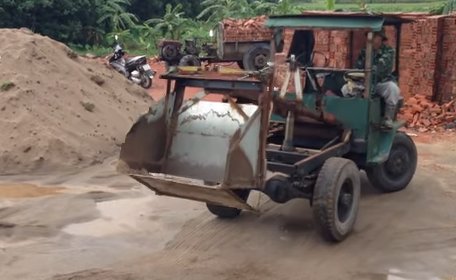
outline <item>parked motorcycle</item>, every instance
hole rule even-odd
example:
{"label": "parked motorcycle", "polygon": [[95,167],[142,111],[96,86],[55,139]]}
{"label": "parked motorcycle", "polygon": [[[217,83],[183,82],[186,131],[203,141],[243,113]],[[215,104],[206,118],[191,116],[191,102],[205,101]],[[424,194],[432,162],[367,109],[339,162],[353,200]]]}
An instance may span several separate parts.
{"label": "parked motorcycle", "polygon": [[109,58],[109,64],[115,69],[119,72],[125,75],[130,80],[146,89],[150,88],[152,86],[152,82],[156,72],[152,69],[148,63],[146,56],[137,56],[132,58],[124,59],[125,53],[123,49],[118,41],[118,35],[115,36],[116,44],[114,48],[114,52]]}

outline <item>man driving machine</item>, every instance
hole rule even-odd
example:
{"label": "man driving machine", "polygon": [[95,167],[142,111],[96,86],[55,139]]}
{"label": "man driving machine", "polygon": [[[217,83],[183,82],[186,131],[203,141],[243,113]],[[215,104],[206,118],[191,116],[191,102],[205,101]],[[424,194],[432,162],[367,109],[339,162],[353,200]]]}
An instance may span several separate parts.
{"label": "man driving machine", "polygon": [[[373,42],[373,59],[372,70],[374,78],[376,82],[375,89],[375,93],[384,99],[385,103],[384,121],[383,125],[388,128],[392,128],[395,115],[398,103],[401,98],[400,90],[392,73],[393,72],[393,68],[395,56],[395,50],[384,43],[388,40],[384,30],[374,33]],[[358,69],[365,69],[366,50],[362,49],[354,66]]]}

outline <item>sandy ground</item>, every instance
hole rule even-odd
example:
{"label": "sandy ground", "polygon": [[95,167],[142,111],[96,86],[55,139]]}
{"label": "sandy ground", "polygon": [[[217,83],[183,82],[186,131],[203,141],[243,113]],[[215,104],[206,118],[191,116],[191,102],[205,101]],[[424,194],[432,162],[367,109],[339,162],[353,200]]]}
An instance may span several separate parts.
{"label": "sandy ground", "polygon": [[126,177],[117,175],[114,170],[115,159],[77,173],[39,175],[32,177],[0,176],[0,279],[36,280],[41,279],[63,280],[156,279],[370,279],[455,279],[456,271],[456,147],[453,143],[456,137],[451,136],[437,143],[418,143],[420,158],[418,171],[410,186],[403,192],[392,194],[379,194],[365,180],[360,213],[355,231],[344,243],[333,245],[324,242],[315,231],[308,202],[304,200],[296,200],[283,205],[276,204],[259,195],[252,196],[250,203],[260,208],[260,214],[244,213],[235,221],[221,221],[210,215],[201,203],[156,196],[152,192]]}
{"label": "sandy ground", "polygon": [[97,61],[76,56],[68,47],[61,43],[23,29],[0,29],[0,156],[0,174],[19,174],[59,169],[71,170],[80,167],[85,167],[101,162],[116,153],[126,133],[136,118],[147,110],[152,101],[147,95],[146,91],[130,82],[121,75]]}

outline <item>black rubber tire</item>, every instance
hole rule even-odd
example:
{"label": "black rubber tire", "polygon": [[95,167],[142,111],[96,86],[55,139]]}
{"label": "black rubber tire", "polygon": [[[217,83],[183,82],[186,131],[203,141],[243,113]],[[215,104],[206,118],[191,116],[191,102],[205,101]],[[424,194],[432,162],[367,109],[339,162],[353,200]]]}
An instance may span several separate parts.
{"label": "black rubber tire", "polygon": [[361,184],[360,181],[360,173],[358,168],[353,161],[342,158],[334,158],[327,159],[320,171],[314,188],[313,199],[313,215],[315,223],[320,232],[325,239],[332,242],[342,242],[352,231],[356,221],[359,205]]}
{"label": "black rubber tire", "polygon": [[366,168],[366,172],[370,182],[377,189],[386,193],[399,191],[404,189],[408,186],[414,175],[417,167],[417,161],[418,159],[416,146],[411,138],[406,134],[402,132],[399,132],[395,135],[388,160],[384,163]]}
{"label": "black rubber tire", "polygon": [[244,54],[243,59],[243,65],[245,70],[254,71],[262,69],[262,68],[267,66],[267,63],[270,59],[270,46],[266,44],[258,44],[253,46]]}
{"label": "black rubber tire", "polygon": [[179,66],[201,66],[201,62],[198,57],[197,57],[193,55],[186,55],[182,57],[179,62]]}
{"label": "black rubber tire", "polygon": [[174,45],[171,44],[163,46],[160,50],[160,55],[163,60],[168,61],[175,61],[180,56],[180,52],[179,48],[175,45]]}
{"label": "black rubber tire", "polygon": [[[206,203],[207,209],[214,215],[221,219],[232,219],[238,217],[242,211],[243,210],[231,207],[222,206],[214,204]],[[250,190],[246,189],[241,189],[243,190],[236,190],[232,191],[235,192],[242,200],[247,201],[248,197],[250,193]]]}
{"label": "black rubber tire", "polygon": [[244,61],[237,61],[237,64],[240,69],[244,70],[245,68],[243,62]]}
{"label": "black rubber tire", "polygon": [[152,87],[152,79],[148,76],[146,75],[148,74],[143,74],[141,78],[141,84],[140,84],[144,89],[148,89]]}

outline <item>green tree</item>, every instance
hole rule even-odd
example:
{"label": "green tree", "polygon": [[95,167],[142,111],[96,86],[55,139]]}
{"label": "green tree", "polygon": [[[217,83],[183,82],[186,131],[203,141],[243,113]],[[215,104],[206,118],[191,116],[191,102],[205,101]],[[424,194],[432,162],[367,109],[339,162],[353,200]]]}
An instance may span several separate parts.
{"label": "green tree", "polygon": [[328,10],[335,10],[335,0],[326,0],[326,5]]}
{"label": "green tree", "polygon": [[106,24],[112,31],[118,31],[127,29],[134,26],[138,20],[135,15],[128,12],[126,12],[126,8],[130,5],[130,0],[106,0],[101,10],[102,14],[100,18],[98,19],[98,23],[102,24]]}
{"label": "green tree", "polygon": [[197,17],[197,19],[205,19],[209,22],[213,23],[221,20],[225,18],[243,18],[253,16],[255,15],[255,11],[252,4],[247,0],[205,0],[201,2],[201,6],[204,8],[201,12]]}
{"label": "green tree", "polygon": [[170,4],[173,6],[180,4],[182,5],[187,17],[191,18],[195,18],[199,13],[201,11],[200,0],[169,0],[165,1],[161,0],[131,0],[131,5],[128,10],[130,12],[134,14],[142,21],[152,18],[159,18],[164,15],[165,9],[166,4]]}
{"label": "green tree", "polygon": [[180,39],[180,38],[186,27],[189,21],[184,15],[185,14],[182,10],[183,6],[179,4],[173,7],[171,4],[167,4],[165,8],[165,15],[161,18],[153,18],[146,21],[145,24],[150,25],[154,25],[156,29],[160,31],[163,35],[172,39],[176,40]]}
{"label": "green tree", "polygon": [[444,13],[442,14],[451,14],[451,13],[456,11],[456,0],[448,0],[446,4],[445,4],[442,12]]}
{"label": "green tree", "polygon": [[259,0],[253,2],[254,7],[257,14],[278,15],[295,14],[299,12],[299,9],[296,4],[293,0],[279,0],[272,2],[268,2],[263,0]]}
{"label": "green tree", "polygon": [[53,1],[47,0],[0,0],[0,28],[9,28],[26,27],[35,32],[49,36],[54,39],[67,43],[86,44],[92,44],[100,41],[107,29],[97,23],[101,11],[100,9],[107,0],[78,0],[80,1],[66,0]]}

